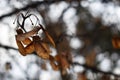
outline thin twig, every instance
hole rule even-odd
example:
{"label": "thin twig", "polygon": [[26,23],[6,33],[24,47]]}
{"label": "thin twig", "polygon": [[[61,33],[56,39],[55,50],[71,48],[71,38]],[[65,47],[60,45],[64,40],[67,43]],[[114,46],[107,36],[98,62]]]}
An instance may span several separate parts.
{"label": "thin twig", "polygon": [[6,50],[10,49],[17,50],[19,49],[9,46],[0,44],[0,47],[3,48],[8,49]]}

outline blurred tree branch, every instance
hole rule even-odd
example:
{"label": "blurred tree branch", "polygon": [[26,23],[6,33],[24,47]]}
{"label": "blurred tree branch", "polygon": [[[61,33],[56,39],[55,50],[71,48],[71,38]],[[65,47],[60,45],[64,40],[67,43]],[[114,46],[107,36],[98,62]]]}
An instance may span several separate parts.
{"label": "blurred tree branch", "polygon": [[8,50],[9,49],[18,50],[18,49],[13,47],[1,44],[0,43],[0,47]]}
{"label": "blurred tree branch", "polygon": [[[43,0],[45,1],[41,1],[31,2],[19,9],[14,7],[12,11],[7,13],[0,16],[0,20],[2,20],[4,18],[8,17],[12,15],[14,15],[21,11],[25,11],[29,9],[36,9],[41,5],[48,5],[59,2],[64,1],[69,2],[70,5],[66,8],[64,9],[59,18],[58,23],[53,23],[49,21],[49,20],[47,16],[47,11],[49,10],[43,11],[41,9],[41,14],[39,14],[44,16],[42,16],[44,20],[45,21],[46,21],[46,29],[52,36],[55,40],[56,44],[58,45],[57,48],[56,47],[58,53],[59,53],[66,50],[66,51],[70,51],[72,49],[69,46],[68,40],[65,38],[68,37],[70,38],[77,37],[84,41],[85,42],[84,47],[78,50],[81,53],[90,53],[90,52],[96,45],[101,47],[102,51],[101,52],[107,51],[111,53],[117,51],[115,52],[119,52],[120,50],[120,49],[114,49],[112,45],[111,40],[113,36],[113,34],[111,32],[111,26],[107,27],[102,24],[102,20],[98,18],[99,19],[94,19],[90,14],[89,11],[82,7],[80,5],[79,2],[77,2],[79,5],[77,5],[77,7],[72,6],[71,1],[72,0],[56,0],[58,1],[52,0]],[[70,35],[72,36],[65,34],[65,33],[63,28],[65,27],[63,19],[65,12],[72,7],[76,9],[77,9],[76,15],[78,15],[78,17],[81,17],[81,20],[79,21],[77,27],[76,25],[77,30],[76,35]],[[81,66],[85,68],[85,71],[89,70],[96,74],[98,73],[106,75],[112,75],[116,77],[120,77],[120,75],[115,74],[111,71],[112,72],[106,72],[99,69],[94,65],[95,66],[91,66],[87,64],[82,64],[75,62],[74,62],[70,64],[73,65],[77,65]],[[7,46],[7,45],[0,44],[0,48],[3,48],[7,50],[11,49],[15,50],[19,50],[18,49],[11,46]],[[93,26],[91,27],[94,29],[90,30],[87,28],[90,27]],[[104,2],[108,0],[102,0]],[[87,16],[87,18],[84,18],[84,16]],[[91,24],[89,23],[93,23],[90,25],[92,26],[87,26]],[[79,0],[77,1],[81,1],[83,0]],[[49,6],[46,7],[49,8]],[[40,10],[37,11],[40,12]],[[47,22],[47,21],[48,21],[48,25]],[[74,0],[76,1],[78,0]],[[82,19],[83,17],[83,21]],[[91,19],[93,18],[93,20]],[[60,47],[59,45],[60,43]],[[85,15],[82,15],[83,14]]]}
{"label": "blurred tree branch", "polygon": [[[26,10],[30,8],[36,8],[36,7],[41,5],[42,4],[49,4],[47,5],[54,3],[55,2],[59,2],[54,0],[46,1],[48,0],[44,1],[39,1],[33,2],[27,5],[22,8],[18,9],[16,8],[12,11],[3,15],[0,16],[0,20],[6,17],[10,16],[19,12],[23,10]],[[59,1],[63,1],[65,0],[61,0]]]}
{"label": "blurred tree branch", "polygon": [[[78,65],[83,67],[87,70],[90,70],[95,73],[100,73],[108,75],[112,75],[118,77],[120,77],[120,75],[115,74],[111,72],[107,72],[97,69],[94,65],[94,67],[89,66],[85,64],[82,64],[75,62],[72,63],[73,66]],[[5,49],[9,49],[18,50],[18,49],[13,47],[0,44],[0,47]]]}
{"label": "blurred tree branch", "polygon": [[101,73],[107,75],[112,75],[116,77],[120,77],[120,75],[115,74],[111,72],[107,72],[97,69],[94,65],[94,67],[86,65],[87,64],[81,64],[77,62],[73,62],[72,64],[74,65],[78,65],[84,67],[85,69],[90,70],[95,73]]}

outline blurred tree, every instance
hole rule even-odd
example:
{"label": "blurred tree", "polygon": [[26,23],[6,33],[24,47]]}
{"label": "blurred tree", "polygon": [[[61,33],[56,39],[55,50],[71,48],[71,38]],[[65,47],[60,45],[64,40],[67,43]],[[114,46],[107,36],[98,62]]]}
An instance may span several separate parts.
{"label": "blurred tree", "polygon": [[[10,77],[15,80],[27,80],[45,80],[43,79],[49,78],[47,80],[82,80],[119,80],[120,78],[120,58],[119,60],[120,54],[119,56],[120,48],[119,21],[119,17],[115,18],[117,13],[117,12],[111,10],[117,8],[119,13],[120,5],[120,1],[118,0],[40,0],[3,0],[5,1],[0,1],[1,2],[0,11],[0,26],[1,32],[0,38],[1,36],[0,47],[0,78],[1,80],[6,79],[6,80]],[[40,22],[48,33],[53,39],[55,43],[56,47],[55,48],[51,46],[50,48],[52,51],[51,55],[56,58],[57,65],[60,65],[58,72],[60,72],[60,77],[55,78],[50,78],[48,76],[48,72],[54,71],[54,69],[50,69],[51,65],[46,60],[42,59],[34,54],[26,56],[26,59],[21,58],[21,55],[19,55],[18,49],[16,47],[16,43],[14,39],[15,33],[15,27],[13,27],[11,20],[14,21],[15,17],[21,12],[26,13],[24,12],[30,11],[27,13],[31,13],[36,15],[40,20]],[[27,29],[31,29],[31,22],[30,22],[26,19],[25,26],[27,31]],[[13,76],[13,74],[17,72],[17,68],[21,71],[23,76],[25,77],[18,77],[18,75]],[[43,40],[43,41],[47,41],[46,37],[44,36],[45,34],[41,35],[40,35]],[[36,22],[35,18],[31,17],[32,22],[35,24]],[[5,59],[2,57],[6,56],[10,58],[9,59]],[[5,69],[9,70],[8,74],[12,74],[10,75],[6,74],[7,71]],[[44,78],[42,77],[41,79],[42,74],[46,74]],[[20,23],[22,22],[22,18],[19,18]],[[4,30],[8,33],[6,35],[3,30]],[[44,33],[41,31],[42,32],[37,32],[40,34]],[[53,74],[58,76],[56,72]],[[16,69],[14,65],[18,66]],[[80,66],[77,69],[76,66]],[[11,73],[13,69],[14,73]],[[77,58],[77,57],[82,57],[78,59]],[[67,66],[68,69],[66,69],[66,64]],[[13,36],[9,36],[9,35],[9,34]],[[3,36],[4,34],[4,38],[2,38]],[[82,59],[83,57],[83,61],[81,61]],[[2,65],[5,64],[5,66]],[[104,5],[104,10],[103,8]],[[92,10],[93,7],[93,12]],[[112,13],[112,18],[111,16]],[[7,27],[9,28],[4,28]],[[52,75],[51,73],[49,74]],[[52,77],[54,76],[49,76]]]}

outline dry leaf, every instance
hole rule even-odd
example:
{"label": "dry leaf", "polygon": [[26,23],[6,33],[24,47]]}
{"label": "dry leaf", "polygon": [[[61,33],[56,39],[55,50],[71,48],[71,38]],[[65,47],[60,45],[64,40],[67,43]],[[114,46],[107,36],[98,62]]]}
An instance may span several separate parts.
{"label": "dry leaf", "polygon": [[62,71],[64,71],[64,72],[68,69],[70,68],[70,64],[68,62],[66,58],[61,58],[61,63],[60,61],[61,65]]}
{"label": "dry leaf", "polygon": [[18,49],[21,54],[21,55],[26,56],[27,54],[31,54],[34,50],[34,47],[32,43],[31,43],[25,47],[23,45],[21,42],[21,41],[16,40],[17,46],[18,44]]}
{"label": "dry leaf", "polygon": [[[50,50],[49,47],[47,45],[48,44],[42,43],[40,43],[41,41],[39,36],[33,36],[34,46],[36,52],[38,56],[44,59],[49,59]],[[45,48],[47,47],[48,47],[49,48]],[[43,45],[44,45],[44,46],[43,47]]]}
{"label": "dry leaf", "polygon": [[30,44],[25,47],[25,52],[26,54],[30,54],[35,51],[34,46],[32,41]]}
{"label": "dry leaf", "polygon": [[25,56],[26,55],[24,47],[22,43],[20,42],[22,41],[18,41],[16,38],[17,47],[18,45],[18,50],[21,54],[21,55]]}
{"label": "dry leaf", "polygon": [[59,67],[56,62],[52,61],[50,61],[51,67],[52,65],[53,70],[59,70]]}
{"label": "dry leaf", "polygon": [[66,51],[67,52],[63,52],[61,53],[63,57],[64,56],[70,64],[71,62],[72,64],[72,57],[71,53],[70,53]]}
{"label": "dry leaf", "polygon": [[[22,41],[24,45],[27,45],[31,43],[31,42],[30,38],[26,38]],[[16,39],[19,40],[19,36],[17,35],[24,34],[22,30],[23,29],[17,29],[16,32],[17,32]]]}
{"label": "dry leaf", "polygon": [[38,56],[44,59],[49,59],[49,54],[45,52],[45,51],[41,46],[40,44],[36,43],[34,44],[35,50]]}
{"label": "dry leaf", "polygon": [[71,67],[70,66],[70,65],[66,57],[62,56],[61,57],[61,66],[63,70],[65,70]]}
{"label": "dry leaf", "polygon": [[112,44],[115,49],[119,49],[120,47],[120,37],[118,36],[114,36],[112,39]]}
{"label": "dry leaf", "polygon": [[42,42],[38,44],[41,44],[42,48],[49,54],[51,53],[51,51],[48,44],[44,42]]}
{"label": "dry leaf", "polygon": [[38,27],[36,27],[32,30],[28,32],[21,34],[17,35],[16,39],[17,37],[17,40],[22,41],[26,39],[27,38],[31,37],[33,35],[39,33],[37,32],[41,29],[38,25]]}
{"label": "dry leaf", "polygon": [[87,77],[84,72],[82,73],[78,73],[78,79],[76,80],[88,80]]}
{"label": "dry leaf", "polygon": [[49,58],[51,66],[54,70],[59,70],[59,66],[56,60],[54,59],[56,58],[50,55]]}
{"label": "dry leaf", "polygon": [[53,46],[55,47],[55,43],[51,36],[49,35],[47,31],[45,31],[45,33],[47,37]]}
{"label": "dry leaf", "polygon": [[[31,44],[31,40],[28,38],[24,38],[24,40],[22,41],[19,40],[19,35],[24,34],[22,30],[23,29],[17,29],[16,31],[18,35],[15,36],[17,45],[18,45],[18,49],[20,53],[24,56],[27,54],[29,54],[33,52],[34,50],[33,44],[32,46]],[[24,45],[27,45],[25,48]],[[23,43],[23,44],[22,45],[22,43]]]}
{"label": "dry leaf", "polygon": [[22,41],[24,45],[27,45],[31,43],[32,41],[31,42],[30,38],[24,38],[26,39]]}
{"label": "dry leaf", "polygon": [[59,54],[55,56],[55,60],[57,63],[59,67],[62,71],[66,71],[66,68],[67,70],[70,66],[70,65],[67,59],[64,55],[60,54]]}

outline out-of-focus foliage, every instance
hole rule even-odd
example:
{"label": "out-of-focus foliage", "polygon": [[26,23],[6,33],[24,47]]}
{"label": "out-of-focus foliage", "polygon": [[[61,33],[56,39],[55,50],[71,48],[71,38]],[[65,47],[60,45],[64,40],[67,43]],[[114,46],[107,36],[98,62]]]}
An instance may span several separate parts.
{"label": "out-of-focus foliage", "polygon": [[[120,26],[119,21],[120,21],[119,17],[120,7],[120,1],[118,0],[60,0],[6,0],[2,0],[0,4],[1,4],[0,9],[0,38],[1,38],[0,43],[0,80],[89,80],[87,79],[94,80],[120,80],[120,61],[119,57],[120,49],[120,32],[119,34]],[[25,13],[29,11],[28,13],[34,14],[36,15],[31,17],[24,22],[21,22],[25,20],[23,19],[21,15],[18,19],[17,24],[12,24],[16,16],[21,12]],[[36,16],[40,19],[40,24],[44,26],[42,28],[35,26],[37,21],[35,16]],[[23,32],[19,34],[15,32],[18,26],[22,26]],[[36,35],[40,37],[30,37]],[[16,37],[17,45],[15,39],[15,35],[17,35]],[[31,23],[35,24],[33,27]],[[25,54],[27,56],[21,56]],[[27,31],[25,33],[24,29]],[[18,44],[18,48],[17,50],[17,46]],[[47,56],[46,58],[45,53]],[[21,24],[24,23],[24,25]],[[20,53],[18,51],[19,49]]]}

